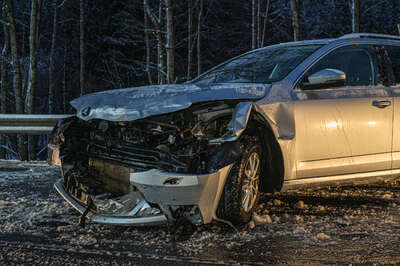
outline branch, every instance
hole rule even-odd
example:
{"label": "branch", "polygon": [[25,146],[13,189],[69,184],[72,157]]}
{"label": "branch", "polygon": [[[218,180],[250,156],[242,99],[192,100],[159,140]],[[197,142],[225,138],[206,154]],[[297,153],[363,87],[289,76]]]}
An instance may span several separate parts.
{"label": "branch", "polygon": [[146,11],[147,14],[155,27],[159,30],[160,27],[160,23],[158,21],[151,12],[151,11],[148,4],[147,0],[145,0],[144,3],[144,7]]}
{"label": "branch", "polygon": [[61,7],[65,5],[63,4],[65,4],[67,0],[64,0],[61,4],[56,7],[56,8],[60,8]]}
{"label": "branch", "polygon": [[10,23],[1,19],[0,18],[0,23],[2,23],[6,25],[7,27],[10,26]]}

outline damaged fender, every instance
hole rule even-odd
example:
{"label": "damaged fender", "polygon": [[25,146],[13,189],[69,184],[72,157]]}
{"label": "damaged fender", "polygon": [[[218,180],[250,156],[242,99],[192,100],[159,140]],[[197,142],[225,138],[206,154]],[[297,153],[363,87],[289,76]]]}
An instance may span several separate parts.
{"label": "damaged fender", "polygon": [[227,128],[229,132],[230,133],[225,135],[220,138],[214,139],[209,141],[210,144],[220,144],[226,142],[230,142],[238,140],[238,139],[243,132],[246,128],[250,117],[253,106],[253,102],[239,102],[236,106],[232,116],[232,118],[227,127]]}

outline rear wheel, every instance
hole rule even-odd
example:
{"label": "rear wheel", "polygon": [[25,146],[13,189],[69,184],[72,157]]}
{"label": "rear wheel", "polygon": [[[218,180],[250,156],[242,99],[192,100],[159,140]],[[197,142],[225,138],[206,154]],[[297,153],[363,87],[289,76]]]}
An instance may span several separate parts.
{"label": "rear wheel", "polygon": [[235,162],[226,181],[223,193],[221,197],[217,211],[217,215],[221,218],[229,220],[236,224],[240,224],[248,222],[257,205],[260,192],[260,176],[263,163],[262,151],[258,136],[243,136],[241,143],[241,154],[240,159]]}

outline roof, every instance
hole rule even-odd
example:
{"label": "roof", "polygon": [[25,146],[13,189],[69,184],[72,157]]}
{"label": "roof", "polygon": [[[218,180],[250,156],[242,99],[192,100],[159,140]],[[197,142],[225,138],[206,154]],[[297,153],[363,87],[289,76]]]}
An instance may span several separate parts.
{"label": "roof", "polygon": [[383,34],[371,33],[350,33],[352,34],[347,34],[340,37],[337,39],[347,39],[362,38],[366,38],[383,39],[400,40],[400,36]]}
{"label": "roof", "polygon": [[292,42],[279,43],[279,44],[269,46],[269,47],[282,46],[291,46],[302,45],[319,44],[323,45],[337,40],[350,39],[368,38],[373,39],[397,40],[400,40],[400,36],[384,34],[370,33],[349,33],[351,34],[346,34],[338,38],[317,39],[315,40],[307,40]]}

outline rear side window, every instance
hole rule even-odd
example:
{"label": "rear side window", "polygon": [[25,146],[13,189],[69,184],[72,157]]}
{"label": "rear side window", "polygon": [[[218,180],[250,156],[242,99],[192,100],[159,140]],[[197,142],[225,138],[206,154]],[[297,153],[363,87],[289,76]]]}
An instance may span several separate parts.
{"label": "rear side window", "polygon": [[391,61],[393,72],[396,86],[400,84],[400,46],[385,46],[386,49],[388,53],[389,57]]}

